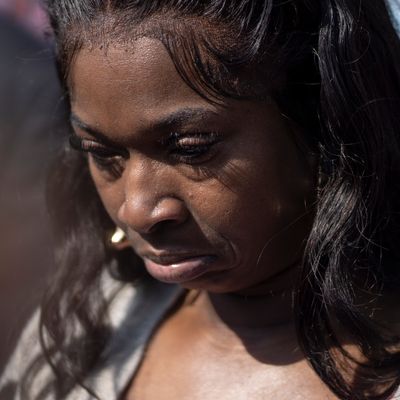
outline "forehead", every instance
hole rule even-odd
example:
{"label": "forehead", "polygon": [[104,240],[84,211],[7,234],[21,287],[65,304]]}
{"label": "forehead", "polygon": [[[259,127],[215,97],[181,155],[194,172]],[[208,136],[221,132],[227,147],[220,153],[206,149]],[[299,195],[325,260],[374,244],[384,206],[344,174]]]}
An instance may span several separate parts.
{"label": "forehead", "polygon": [[117,123],[120,129],[124,129],[124,125],[132,129],[131,115],[137,121],[139,116],[142,121],[153,119],[155,115],[159,116],[173,111],[179,108],[205,107],[210,109],[214,107],[191,89],[180,77],[166,49],[159,40],[148,38],[140,38],[129,44],[111,44],[105,49],[100,47],[94,48],[83,48],[77,55],[72,65],[69,78],[72,107],[83,118],[89,123],[101,122],[105,129],[113,127]]}

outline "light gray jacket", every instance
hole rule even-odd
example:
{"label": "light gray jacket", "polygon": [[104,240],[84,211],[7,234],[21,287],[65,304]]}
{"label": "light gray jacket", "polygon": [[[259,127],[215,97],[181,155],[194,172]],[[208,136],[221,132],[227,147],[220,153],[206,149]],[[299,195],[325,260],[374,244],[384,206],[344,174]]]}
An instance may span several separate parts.
{"label": "light gray jacket", "polygon": [[[101,400],[118,400],[134,375],[143,356],[145,348],[152,333],[167,312],[176,302],[185,291],[174,285],[163,284],[152,279],[145,279],[135,286],[131,284],[122,284],[109,277],[104,282],[105,295],[117,292],[110,305],[109,315],[112,332],[111,338],[102,355],[100,361],[85,383],[91,389],[98,395]],[[18,346],[0,380],[0,400],[21,400],[21,379],[31,363],[41,352],[38,337],[39,313],[37,311],[23,332]],[[29,398],[35,399],[48,380],[52,373],[50,368],[46,365],[35,378]],[[65,400],[87,400],[92,398],[87,391],[78,385],[68,396]],[[50,392],[39,400],[51,400],[55,398],[54,393]]]}

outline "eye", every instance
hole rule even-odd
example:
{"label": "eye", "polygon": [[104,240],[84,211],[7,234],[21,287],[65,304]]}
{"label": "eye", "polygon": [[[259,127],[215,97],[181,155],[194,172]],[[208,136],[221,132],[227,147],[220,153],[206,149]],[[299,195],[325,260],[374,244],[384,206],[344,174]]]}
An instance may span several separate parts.
{"label": "eye", "polygon": [[82,152],[89,153],[97,168],[103,172],[110,174],[115,179],[121,176],[124,169],[125,161],[129,155],[127,152],[122,149],[114,148],[93,140],[81,138],[75,134],[72,134],[69,139],[70,146],[74,149]]}
{"label": "eye", "polygon": [[169,157],[176,162],[188,164],[197,164],[205,162],[212,158],[214,154],[212,150],[214,145],[222,139],[218,133],[203,133],[183,134],[175,133],[175,132],[170,134],[170,135],[166,142],[166,145],[169,151]]}

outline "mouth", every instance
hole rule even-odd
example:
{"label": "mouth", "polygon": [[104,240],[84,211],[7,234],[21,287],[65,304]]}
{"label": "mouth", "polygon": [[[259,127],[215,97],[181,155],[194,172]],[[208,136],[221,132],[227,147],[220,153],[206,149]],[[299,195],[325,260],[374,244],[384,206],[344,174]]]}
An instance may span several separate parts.
{"label": "mouth", "polygon": [[147,270],[155,278],[161,281],[169,283],[182,283],[196,279],[208,272],[212,271],[218,268],[216,264],[217,259],[217,255],[206,255],[189,253],[173,254],[166,253],[164,254],[147,254],[142,257]]}

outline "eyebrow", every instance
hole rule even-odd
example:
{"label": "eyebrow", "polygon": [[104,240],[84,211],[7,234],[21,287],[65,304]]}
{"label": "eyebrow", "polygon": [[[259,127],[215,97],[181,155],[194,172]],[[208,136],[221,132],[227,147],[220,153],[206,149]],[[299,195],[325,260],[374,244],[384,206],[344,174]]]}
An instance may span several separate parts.
{"label": "eyebrow", "polygon": [[[173,112],[151,123],[150,128],[148,129],[155,131],[162,131],[168,129],[176,129],[189,122],[194,123],[198,123],[205,119],[217,116],[217,112],[209,109],[199,107],[201,108],[183,108]],[[100,141],[106,144],[110,144],[116,146],[117,144],[104,133],[97,129],[90,126],[84,122],[75,114],[71,112],[70,120],[72,124],[83,130]]]}
{"label": "eyebrow", "polygon": [[99,141],[113,146],[115,147],[118,145],[110,139],[107,135],[98,130],[98,129],[91,127],[80,119],[76,114],[72,113],[71,113],[70,117],[70,121],[72,125],[74,125],[88,133]]}
{"label": "eyebrow", "polygon": [[219,114],[212,110],[205,108],[183,108],[172,113],[158,120],[154,123],[153,128],[157,129],[157,128],[161,129],[166,127],[177,126],[181,125],[188,122],[200,122],[200,121],[208,118],[217,116]]}

